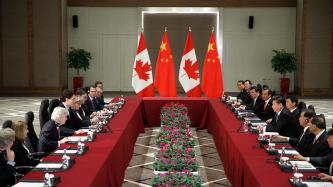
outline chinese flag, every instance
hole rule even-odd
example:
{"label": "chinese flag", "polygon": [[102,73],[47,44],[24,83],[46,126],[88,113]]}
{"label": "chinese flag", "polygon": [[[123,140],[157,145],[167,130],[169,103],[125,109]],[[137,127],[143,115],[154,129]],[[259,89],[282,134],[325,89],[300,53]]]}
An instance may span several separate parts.
{"label": "chinese flag", "polygon": [[205,59],[203,66],[202,79],[202,89],[203,91],[207,97],[216,98],[221,97],[223,92],[223,86],[222,73],[220,61],[218,54],[216,42],[214,35],[214,32],[212,32]]}
{"label": "chinese flag", "polygon": [[155,78],[154,85],[156,89],[162,97],[175,97],[177,94],[176,88],[176,84],[174,68],[173,58],[167,35],[167,31],[165,31],[163,37],[158,56],[155,71]]}
{"label": "chinese flag", "polygon": [[132,81],[132,85],[137,95],[141,97],[150,97],[154,96],[153,78],[151,64],[149,56],[144,37],[142,32],[141,32],[138,46],[133,67]]}
{"label": "chinese flag", "polygon": [[180,65],[179,74],[179,80],[184,90],[187,94],[188,97],[200,97],[201,95],[200,83],[199,70],[199,66],[197,60],[193,42],[192,40],[191,31],[189,31],[187,37],[187,38]]}

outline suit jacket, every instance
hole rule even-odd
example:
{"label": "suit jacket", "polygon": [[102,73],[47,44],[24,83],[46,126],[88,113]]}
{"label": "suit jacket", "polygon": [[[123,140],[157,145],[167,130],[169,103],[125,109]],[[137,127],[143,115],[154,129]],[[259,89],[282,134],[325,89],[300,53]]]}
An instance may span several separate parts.
{"label": "suit jacket", "polygon": [[246,105],[251,103],[252,101],[252,99],[249,93],[244,89],[238,94],[237,98],[242,100],[242,102]]}
{"label": "suit jacket", "polygon": [[15,160],[16,166],[34,166],[38,164],[40,162],[35,160],[34,160],[29,157],[29,154],[27,150],[23,147],[23,143],[19,141],[15,141],[11,149],[14,151],[15,155]]}
{"label": "suit jacket", "polygon": [[292,123],[295,123],[298,128],[299,134],[301,134],[303,129],[300,125],[299,123],[300,111],[297,107],[293,112],[291,112],[292,117],[294,122]]}
{"label": "suit jacket", "polygon": [[0,187],[4,187],[8,185],[13,185],[15,182],[15,174],[16,172],[14,167],[8,164],[7,163],[7,159],[5,158],[6,152],[7,151],[1,151],[0,154]]}
{"label": "suit jacket", "polygon": [[252,111],[256,114],[259,114],[260,110],[260,108],[263,102],[264,102],[261,97],[260,94],[257,98],[255,103],[254,104],[254,99],[252,99],[252,102],[250,104],[246,105],[246,110],[254,110]]}
{"label": "suit jacket", "polygon": [[87,127],[91,125],[90,118],[87,119],[85,115],[84,117],[84,112],[81,108],[78,110],[72,110],[74,120],[76,121],[76,125],[75,125],[74,129],[77,130],[83,127]]}
{"label": "suit jacket", "polygon": [[278,132],[280,135],[290,137],[295,137],[293,138],[299,137],[299,133],[298,128],[294,122],[290,112],[285,106],[280,113],[278,117],[277,114],[272,118],[272,120],[271,124],[267,125],[266,130],[266,131],[270,132]]}
{"label": "suit jacket", "polygon": [[327,142],[327,133],[326,131],[321,134],[321,135],[315,142],[315,143],[310,145],[309,154],[305,156],[312,157],[321,157],[329,155],[332,152]]}
{"label": "suit jacket", "polygon": [[108,103],[105,103],[104,98],[100,97],[96,97],[97,103],[98,107],[97,105],[98,110],[102,110],[104,107],[104,105]]}
{"label": "suit jacket", "polygon": [[265,109],[265,101],[261,104],[260,109],[258,115],[258,117],[264,121],[268,120],[269,119],[273,118],[273,117],[275,114],[274,110],[272,108],[272,100],[271,98],[267,105]]}
{"label": "suit jacket", "polygon": [[87,114],[90,115],[94,112],[98,110],[99,107],[97,102],[96,99],[91,99],[88,95],[88,97],[84,104],[86,109],[87,109]]}
{"label": "suit jacket", "polygon": [[55,150],[58,146],[58,142],[60,139],[57,128],[57,124],[53,120],[49,120],[43,127],[40,133],[39,144],[39,151],[42,152],[51,152]]}
{"label": "suit jacket", "polygon": [[[75,132],[76,126],[77,126],[77,122],[71,109],[69,107],[68,112],[69,112],[69,116],[67,116],[67,119],[64,125],[60,126],[61,132],[60,130],[61,134],[61,138],[62,137],[72,136]],[[61,107],[66,108],[63,103],[60,103],[59,107]]]}
{"label": "suit jacket", "polygon": [[[310,131],[308,127],[303,136],[301,135],[304,133],[302,132],[298,138],[292,138],[292,136],[289,140],[289,144],[297,150],[300,154],[304,156],[309,154],[309,151],[313,141],[315,137]],[[300,137],[302,136],[302,138]]]}
{"label": "suit jacket", "polygon": [[328,155],[323,157],[310,157],[310,162],[315,166],[326,167],[330,167],[331,164],[333,160],[333,153],[332,153]]}

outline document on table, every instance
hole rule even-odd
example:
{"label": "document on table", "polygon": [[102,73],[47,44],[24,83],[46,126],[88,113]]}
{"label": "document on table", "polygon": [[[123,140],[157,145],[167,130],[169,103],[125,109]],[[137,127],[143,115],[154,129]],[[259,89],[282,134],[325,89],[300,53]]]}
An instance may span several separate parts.
{"label": "document on table", "polygon": [[86,136],[72,136],[68,137],[69,141],[76,142],[80,141],[79,140],[83,141],[87,141],[88,137]]}
{"label": "document on table", "polygon": [[36,168],[43,168],[56,169],[60,169],[62,167],[62,163],[41,163],[37,165]]}
{"label": "document on table", "polygon": [[263,135],[266,136],[276,136],[280,134],[277,132],[264,132]]}
{"label": "document on table", "polygon": [[[74,149],[68,149],[70,150],[66,150],[66,154],[75,154],[79,151],[78,150]],[[64,153],[64,149],[59,149],[61,150],[56,150],[55,153],[58,154],[63,154]]]}
{"label": "document on table", "polygon": [[31,186],[36,187],[43,187],[44,185],[44,183],[42,182],[20,182],[16,184],[12,187],[33,187]]}
{"label": "document on table", "polygon": [[267,124],[266,122],[260,121],[258,122],[251,122],[251,125],[254,126],[261,126],[259,125],[264,126],[268,125]]}
{"label": "document on table", "polygon": [[261,119],[257,117],[245,117],[244,120],[249,121],[261,121]]}
{"label": "document on table", "polygon": [[333,184],[330,182],[309,182],[303,181],[303,184],[307,184],[308,187],[333,187]]}
{"label": "document on table", "polygon": [[[295,155],[299,154],[296,150],[292,149],[291,150],[289,149],[285,149],[285,154],[290,155]],[[282,150],[283,149],[278,149],[278,153],[281,154]]]}
{"label": "document on table", "polygon": [[297,164],[298,168],[304,170],[309,170],[307,169],[312,170],[316,170],[316,168],[310,163],[306,161],[290,161],[290,162],[293,167]]}

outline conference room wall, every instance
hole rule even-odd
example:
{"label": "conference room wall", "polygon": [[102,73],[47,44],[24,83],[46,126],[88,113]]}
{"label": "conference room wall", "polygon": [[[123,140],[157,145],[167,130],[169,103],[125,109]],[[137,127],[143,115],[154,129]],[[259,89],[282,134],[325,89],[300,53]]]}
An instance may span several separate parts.
{"label": "conference room wall", "polygon": [[[273,72],[271,67],[270,60],[273,54],[271,49],[279,49],[283,48],[291,52],[295,52],[296,8],[220,8],[220,12],[222,32],[220,32],[220,38],[223,34],[223,74],[225,91],[232,92],[237,91],[236,82],[239,79],[250,79],[257,83],[263,83],[270,84],[274,89],[279,90],[279,74]],[[68,47],[77,47],[84,48],[92,52],[93,58],[90,69],[83,73],[86,83],[90,84],[97,80],[101,80],[105,82],[105,90],[110,91],[132,91],[131,84],[131,77],[133,61],[136,51],[140,22],[141,12],[139,8],[92,7],[68,7],[68,15],[67,19],[68,33]],[[72,26],[72,15],[78,15],[79,19],[79,26],[76,30]],[[254,27],[252,30],[248,29],[248,16],[254,16]],[[72,82],[73,70],[69,70],[68,84],[71,89]],[[288,75],[292,81],[290,88],[293,89],[293,75]],[[155,63],[153,58],[151,63]]]}
{"label": "conference room wall", "polygon": [[34,93],[59,94],[64,87],[66,87],[67,81],[67,71],[64,62],[64,55],[67,50],[67,43],[66,38],[67,26],[62,19],[67,19],[67,15],[63,15],[67,12],[67,7],[66,0],[53,1],[33,0],[13,0],[8,1],[1,1],[0,42],[0,93],[5,95],[16,94],[20,95]]}
{"label": "conference room wall", "polygon": [[8,1],[1,1],[1,23],[2,27],[1,31],[2,45],[2,62],[4,62],[2,66],[2,78],[1,76],[3,86],[17,86],[19,87],[28,85],[28,57],[27,24],[27,3],[20,3],[21,0],[12,0]]}
{"label": "conference room wall", "polygon": [[306,20],[304,30],[304,35],[303,72],[303,90],[305,95],[333,95],[333,57],[332,53],[333,29],[333,0],[319,0],[315,1],[307,0],[304,3],[304,17]]}

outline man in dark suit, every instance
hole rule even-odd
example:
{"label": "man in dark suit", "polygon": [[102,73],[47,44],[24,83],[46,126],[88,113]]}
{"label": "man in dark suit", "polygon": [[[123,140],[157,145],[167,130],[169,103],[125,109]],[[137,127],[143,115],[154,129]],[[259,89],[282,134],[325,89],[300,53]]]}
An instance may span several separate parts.
{"label": "man in dark suit", "polygon": [[100,87],[96,87],[96,94],[97,106],[98,110],[103,110],[104,106],[107,104],[109,104],[104,101],[103,92],[103,91]]}
{"label": "man in dark suit", "polygon": [[[324,179],[332,180],[333,170],[333,155],[332,151],[329,155],[321,157],[304,157],[300,155],[296,155],[295,158],[299,160],[308,161],[312,163],[313,165],[321,168],[321,170],[326,170],[329,175],[323,173],[318,175]],[[333,129],[330,129],[327,134],[327,141],[330,148],[331,149],[333,149]],[[330,176],[330,177],[327,176],[331,175]]]}
{"label": "man in dark suit", "polygon": [[96,87],[92,85],[92,86],[89,87],[88,96],[87,100],[86,100],[85,104],[84,104],[87,109],[87,112],[89,116],[95,112],[99,110],[98,101],[97,103],[96,94]]}
{"label": "man in dark suit", "polygon": [[68,112],[69,115],[66,117],[68,118],[63,126],[60,127],[61,131],[61,136],[71,136],[74,134],[79,134],[84,132],[77,130],[81,127],[81,123],[79,119],[78,121],[73,110],[74,104],[76,100],[76,95],[74,95],[73,91],[69,90],[64,90],[62,94],[61,101],[62,101],[59,106],[60,107],[65,108]]}
{"label": "man in dark suit", "polygon": [[15,165],[14,158],[15,160],[15,153],[10,149],[12,146],[15,139],[15,132],[10,128],[6,128],[4,129],[0,129],[0,186],[2,187],[9,185],[13,185],[15,182],[15,174],[16,172],[14,167]]}
{"label": "man in dark suit", "polygon": [[298,118],[299,119],[301,111],[297,108],[298,102],[298,98],[296,96],[290,95],[286,97],[286,106],[289,111],[290,111],[295,122],[297,123],[299,122]]}
{"label": "man in dark suit", "polygon": [[317,115],[311,119],[309,126],[309,129],[312,134],[314,134],[315,137],[312,143],[309,148],[309,152],[307,155],[303,155],[303,156],[314,157],[321,157],[326,156],[331,153],[331,150],[328,145],[327,141],[327,137],[326,126],[324,116],[320,115]]}
{"label": "man in dark suit", "polygon": [[266,87],[267,88],[263,88],[262,93],[262,99],[265,101],[261,104],[260,109],[258,115],[258,117],[264,121],[266,121],[272,118],[275,114],[275,113],[272,108],[272,98],[271,100],[272,95],[272,91],[270,89]]}
{"label": "man in dark suit", "polygon": [[246,83],[242,80],[238,80],[237,82],[237,86],[240,92],[239,93],[237,97],[237,99],[241,99],[243,104],[246,104],[244,105],[250,104],[252,99],[251,98],[250,94],[245,90],[245,86],[244,83]]}
{"label": "man in dark suit", "polygon": [[256,86],[252,86],[250,89],[250,95],[252,99],[252,102],[250,104],[246,105],[246,110],[253,110],[255,114],[258,114],[260,110],[260,107],[264,101],[262,99],[259,93],[259,91]]}
{"label": "man in dark suit", "polygon": [[270,124],[266,126],[266,131],[269,132],[278,132],[280,135],[290,137],[299,137],[299,133],[298,128],[294,122],[291,115],[290,111],[285,107],[285,99],[281,96],[274,96],[272,100],[272,107],[275,113],[274,117],[272,119],[271,124]]}
{"label": "man in dark suit", "polygon": [[288,141],[290,145],[296,149],[301,155],[308,155],[310,147],[312,144],[315,136],[310,132],[309,127],[310,122],[311,118],[315,116],[315,114],[312,110],[308,110],[306,109],[302,111],[301,114],[299,118],[299,123],[302,129],[300,136],[296,138],[283,136],[275,136],[272,138],[274,142],[275,141]]}
{"label": "man in dark suit", "polygon": [[39,151],[42,152],[51,152],[55,150],[59,145],[68,141],[67,137],[61,139],[60,132],[60,126],[65,124],[66,120],[67,120],[68,112],[65,108],[61,107],[56,107],[52,113],[51,116],[51,120],[48,121],[43,127],[40,133],[39,144]]}

